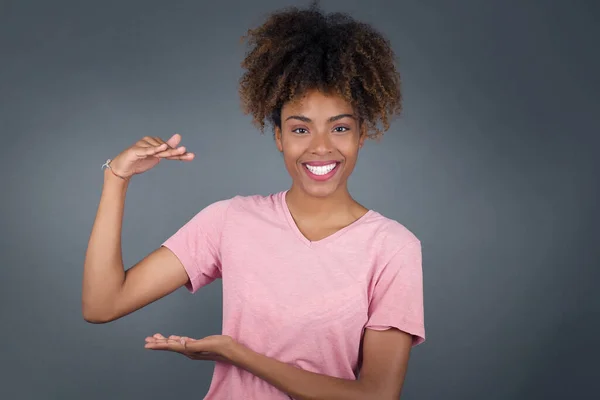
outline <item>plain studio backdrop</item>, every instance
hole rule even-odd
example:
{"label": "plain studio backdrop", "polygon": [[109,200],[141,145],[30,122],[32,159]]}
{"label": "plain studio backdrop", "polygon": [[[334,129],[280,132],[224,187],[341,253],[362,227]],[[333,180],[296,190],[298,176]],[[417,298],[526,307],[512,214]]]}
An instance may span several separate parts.
{"label": "plain studio backdrop", "polygon": [[[427,342],[413,350],[403,395],[406,400],[597,399],[600,309],[596,290],[599,276],[598,179],[599,52],[599,2],[467,0],[355,1],[323,1],[325,11],[343,11],[374,25],[394,44],[403,80],[404,112],[381,142],[367,142],[350,182],[351,192],[363,204],[401,222],[423,241]],[[239,194],[267,194],[288,188],[290,181],[270,132],[261,136],[240,109],[237,88],[245,48],[239,41],[247,29],[260,23],[267,13],[287,5],[307,5],[290,1],[0,1],[0,124],[2,140],[0,311],[0,399],[201,399],[209,388],[213,363],[190,360],[176,354],[143,350],[145,336],[158,332],[199,337],[221,333],[221,281],[217,281],[192,296],[183,289],[123,319],[104,325],[87,324],[81,314],[81,284],[84,256],[103,183],[101,164],[145,135],[168,137],[177,131],[197,158],[191,163],[168,162],[133,180],[128,191],[123,234],[123,255],[127,268],[137,262],[209,203]]]}

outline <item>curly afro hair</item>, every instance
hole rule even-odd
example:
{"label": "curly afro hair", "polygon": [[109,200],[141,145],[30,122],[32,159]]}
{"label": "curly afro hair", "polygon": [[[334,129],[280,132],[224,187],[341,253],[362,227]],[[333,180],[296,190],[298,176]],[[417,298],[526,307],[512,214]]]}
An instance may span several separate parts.
{"label": "curly afro hair", "polygon": [[304,11],[295,7],[278,11],[270,15],[264,23],[255,29],[250,29],[244,38],[250,47],[241,65],[246,70],[240,80],[239,92],[244,113],[252,115],[254,124],[263,132],[267,122],[274,128],[281,126],[281,109],[283,105],[312,89],[341,96],[355,108],[361,124],[366,124],[366,134],[371,138],[379,138],[389,127],[391,117],[401,112],[400,76],[396,69],[394,53],[387,39],[369,25],[355,20],[347,14],[339,13],[325,14],[319,10],[318,4],[314,3]]}

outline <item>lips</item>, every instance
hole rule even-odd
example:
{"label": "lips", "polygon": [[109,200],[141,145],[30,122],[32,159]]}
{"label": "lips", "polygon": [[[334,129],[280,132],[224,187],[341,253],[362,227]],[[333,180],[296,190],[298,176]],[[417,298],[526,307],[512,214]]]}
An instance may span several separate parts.
{"label": "lips", "polygon": [[333,160],[329,160],[325,161],[313,161],[303,162],[304,165],[317,166],[323,166],[332,164],[339,163],[339,161]]}
{"label": "lips", "polygon": [[332,160],[328,161],[315,161],[307,162],[303,163],[304,168],[308,176],[314,180],[321,181],[325,181],[334,176],[337,171],[340,162]]}

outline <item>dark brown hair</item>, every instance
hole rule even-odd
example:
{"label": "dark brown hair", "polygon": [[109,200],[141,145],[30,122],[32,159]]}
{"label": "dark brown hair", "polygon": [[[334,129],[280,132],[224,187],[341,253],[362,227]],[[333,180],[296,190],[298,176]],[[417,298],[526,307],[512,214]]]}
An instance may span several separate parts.
{"label": "dark brown hair", "polygon": [[253,123],[263,132],[267,122],[274,127],[281,127],[281,109],[284,104],[311,89],[339,95],[352,104],[358,114],[361,124],[366,124],[366,132],[369,137],[376,138],[389,128],[390,117],[401,112],[400,77],[395,65],[394,53],[388,41],[370,25],[355,20],[347,14],[339,13],[324,14],[314,2],[308,9],[302,10],[294,7],[278,11],[270,15],[264,23],[255,29],[250,29],[244,38],[250,47],[241,65],[246,70],[240,80],[239,92],[244,113],[253,115]]}

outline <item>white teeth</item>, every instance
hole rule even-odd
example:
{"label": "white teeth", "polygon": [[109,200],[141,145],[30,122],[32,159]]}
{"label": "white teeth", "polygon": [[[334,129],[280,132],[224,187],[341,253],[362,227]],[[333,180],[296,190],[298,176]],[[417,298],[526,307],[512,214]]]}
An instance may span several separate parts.
{"label": "white teeth", "polygon": [[337,163],[332,163],[332,164],[320,166],[313,166],[306,164],[305,165],[308,170],[312,173],[316,175],[324,175],[330,172],[335,168]]}

